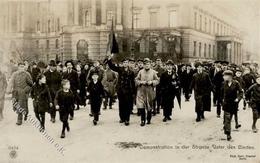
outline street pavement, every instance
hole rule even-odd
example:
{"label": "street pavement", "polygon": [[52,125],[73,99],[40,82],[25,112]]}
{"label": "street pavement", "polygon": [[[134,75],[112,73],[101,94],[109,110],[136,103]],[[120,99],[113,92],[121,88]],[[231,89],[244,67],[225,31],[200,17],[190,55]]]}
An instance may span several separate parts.
{"label": "street pavement", "polygon": [[143,127],[140,126],[140,118],[136,115],[131,115],[130,126],[125,126],[119,123],[118,108],[117,102],[112,110],[101,110],[100,121],[96,127],[92,123],[92,117],[89,117],[89,106],[76,111],[74,120],[69,121],[71,130],[64,139],[60,138],[62,123],[59,121],[57,113],[56,123],[51,123],[49,114],[46,114],[46,131],[42,134],[34,123],[36,119],[33,111],[31,99],[29,102],[30,118],[20,126],[16,126],[16,115],[12,109],[11,101],[7,99],[4,112],[4,118],[0,123],[0,163],[64,163],[143,163],[147,162],[152,163],[157,163],[161,162],[166,163],[181,162],[209,163],[232,162],[236,163],[239,161],[253,163],[260,163],[260,134],[251,132],[252,118],[252,112],[250,108],[244,110],[240,106],[239,119],[242,127],[236,131],[234,120],[232,123],[232,141],[228,142],[223,132],[223,118],[216,118],[216,108],[212,106],[212,111],[205,113],[206,119],[199,123],[195,122],[194,101],[192,98],[190,102],[182,102],[181,110],[176,102],[173,112],[172,121],[162,122],[163,117],[162,113],[153,117],[151,124]]}

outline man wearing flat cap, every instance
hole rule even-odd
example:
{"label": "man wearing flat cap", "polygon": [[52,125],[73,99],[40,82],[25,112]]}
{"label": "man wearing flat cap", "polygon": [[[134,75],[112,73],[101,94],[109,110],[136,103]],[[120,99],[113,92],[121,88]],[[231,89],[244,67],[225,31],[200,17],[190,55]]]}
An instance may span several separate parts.
{"label": "man wearing flat cap", "polygon": [[135,92],[135,75],[133,71],[129,68],[129,62],[128,60],[124,60],[122,65],[124,66],[122,67],[116,66],[112,61],[112,55],[110,54],[108,54],[108,60],[107,62],[110,69],[118,73],[118,79],[116,87],[118,97],[119,105],[119,111],[120,123],[125,123],[125,127],[129,125],[130,118],[130,114],[132,110],[133,104],[133,99]]}
{"label": "man wearing flat cap", "polygon": [[156,85],[159,83],[159,79],[157,75],[157,72],[151,68],[151,61],[149,58],[145,58],[144,61],[144,68],[141,70],[139,72],[136,78],[135,78],[137,86],[137,91],[136,104],[139,111],[141,115],[141,126],[144,126],[146,123],[147,121],[147,124],[150,124],[152,116],[152,111],[154,108],[154,102],[156,93],[155,90]]}
{"label": "man wearing flat cap", "polygon": [[22,62],[18,64],[18,70],[12,74],[11,79],[8,86],[7,92],[12,93],[13,103],[14,109],[17,113],[18,114],[17,121],[16,125],[21,125],[24,117],[24,121],[28,120],[27,119],[28,113],[29,112],[28,107],[28,100],[31,89],[33,85],[33,83],[32,78],[30,74],[27,70],[24,63],[22,63]]}
{"label": "man wearing flat cap", "polygon": [[197,69],[197,73],[194,74],[193,77],[190,87],[190,93],[193,88],[194,90],[194,95],[196,103],[195,106],[195,111],[197,114],[196,122],[198,122],[202,120],[200,119],[205,119],[204,114],[205,111],[211,111],[211,91],[213,91],[213,86],[208,73],[204,71],[201,63],[199,62],[195,64],[195,65]]}
{"label": "man wearing flat cap", "polygon": [[[240,101],[243,97],[243,91],[239,83],[235,80],[233,80],[233,73],[231,70],[227,70],[225,71],[224,72],[224,81],[221,94],[222,95],[221,100],[222,98],[222,103],[224,114],[224,132],[227,136],[227,140],[230,141],[231,139],[231,124],[232,118],[233,116],[237,117],[238,106]],[[236,118],[236,122],[238,121]]]}
{"label": "man wearing flat cap", "polygon": [[[49,70],[44,73],[44,74],[46,77],[46,83],[49,89],[52,100],[53,102],[56,94],[61,87],[61,82],[62,78],[61,74],[57,71],[56,64],[57,63],[53,60],[51,60],[49,64]],[[55,123],[56,111],[54,105],[50,110],[51,122],[54,123]]]}

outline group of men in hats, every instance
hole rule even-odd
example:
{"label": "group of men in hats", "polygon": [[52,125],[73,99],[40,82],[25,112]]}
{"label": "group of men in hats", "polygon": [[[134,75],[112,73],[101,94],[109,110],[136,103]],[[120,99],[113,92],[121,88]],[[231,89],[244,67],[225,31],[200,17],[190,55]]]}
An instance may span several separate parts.
{"label": "group of men in hats", "polygon": [[[34,87],[35,84],[46,85],[48,89],[42,89],[42,92],[38,90],[34,98],[40,99],[39,97],[44,93],[49,94],[48,107],[46,112],[50,112],[51,122],[55,123],[56,115],[56,111],[60,110],[60,118],[63,123],[63,127],[61,137],[65,138],[65,130],[70,131],[67,119],[73,120],[74,116],[74,110],[80,109],[80,105],[87,106],[86,101],[88,97],[91,108],[90,116],[94,116],[93,124],[97,125],[103,100],[105,110],[109,104],[111,110],[117,96],[118,101],[119,115],[119,122],[127,126],[130,124],[130,118],[136,104],[137,113],[140,117],[140,126],[150,125],[153,116],[160,113],[161,108],[163,111],[163,122],[172,120],[172,110],[174,107],[174,99],[176,98],[181,109],[181,95],[183,95],[187,103],[190,99],[192,92],[194,92],[196,120],[197,123],[205,119],[205,112],[210,112],[212,100],[216,110],[217,117],[221,118],[221,112],[223,109],[224,128],[224,132],[227,136],[227,140],[231,140],[231,120],[234,115],[237,129],[241,127],[238,120],[238,112],[239,102],[244,99],[244,110],[249,102],[253,110],[253,123],[252,128],[254,132],[257,132],[256,123],[259,117],[260,95],[260,79],[256,72],[247,67],[242,68],[224,61],[217,61],[211,64],[207,63],[195,62],[194,65],[188,64],[177,65],[171,60],[164,62],[159,58],[154,62],[148,58],[141,59],[137,60],[125,58],[121,63],[114,63],[112,55],[108,54],[105,66],[96,60],[91,67],[89,64],[84,65],[80,62],[77,62],[75,67],[73,61],[67,61],[63,66],[61,62],[56,62],[52,59],[47,67],[43,62],[33,63],[31,69],[24,63],[19,63],[17,71],[12,74],[10,85],[7,91],[12,93],[14,102],[18,103],[20,107],[24,108],[24,119],[25,121],[28,113],[28,99],[32,89],[46,87]],[[18,112],[17,126],[22,124],[23,114]],[[2,82],[0,86],[5,87],[6,83]],[[213,92],[213,100],[210,99]],[[0,74],[1,79],[5,77]],[[14,108],[17,112],[17,109],[14,104]],[[70,105],[67,109],[65,105]],[[44,122],[42,128],[44,130]]]}

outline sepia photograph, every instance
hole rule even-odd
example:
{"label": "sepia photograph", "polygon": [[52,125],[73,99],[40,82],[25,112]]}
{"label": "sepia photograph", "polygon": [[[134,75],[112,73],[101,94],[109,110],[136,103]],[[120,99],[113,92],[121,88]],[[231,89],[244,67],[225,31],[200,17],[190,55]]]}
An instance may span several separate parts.
{"label": "sepia photograph", "polygon": [[260,125],[258,121],[260,117],[260,0],[0,0],[0,163],[202,163],[260,163]]}

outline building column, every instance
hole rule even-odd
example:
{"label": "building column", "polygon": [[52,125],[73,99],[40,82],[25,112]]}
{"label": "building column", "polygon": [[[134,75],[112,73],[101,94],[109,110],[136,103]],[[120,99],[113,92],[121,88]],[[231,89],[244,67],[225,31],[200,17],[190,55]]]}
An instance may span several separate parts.
{"label": "building column", "polygon": [[102,0],[101,5],[101,24],[104,25],[106,24],[106,19],[107,15],[106,6],[107,0]]}
{"label": "building column", "polygon": [[21,3],[21,9],[20,16],[21,14],[20,18],[21,17],[20,23],[21,25],[20,30],[23,31],[24,31],[25,24],[24,19],[24,9],[25,11],[24,7],[24,3],[22,1]]}
{"label": "building column", "polygon": [[91,0],[91,21],[92,25],[96,25],[96,0]]}
{"label": "building column", "polygon": [[117,20],[116,18],[117,22],[117,25],[121,25],[122,23],[122,0],[117,0]]}
{"label": "building column", "polygon": [[73,7],[74,6],[73,10],[75,11],[73,12],[74,18],[74,25],[79,25],[79,0],[74,0],[73,4],[74,3]]}
{"label": "building column", "polygon": [[17,24],[17,26],[16,31],[19,32],[20,30],[20,3],[18,3],[16,7],[17,7],[16,10]]}

